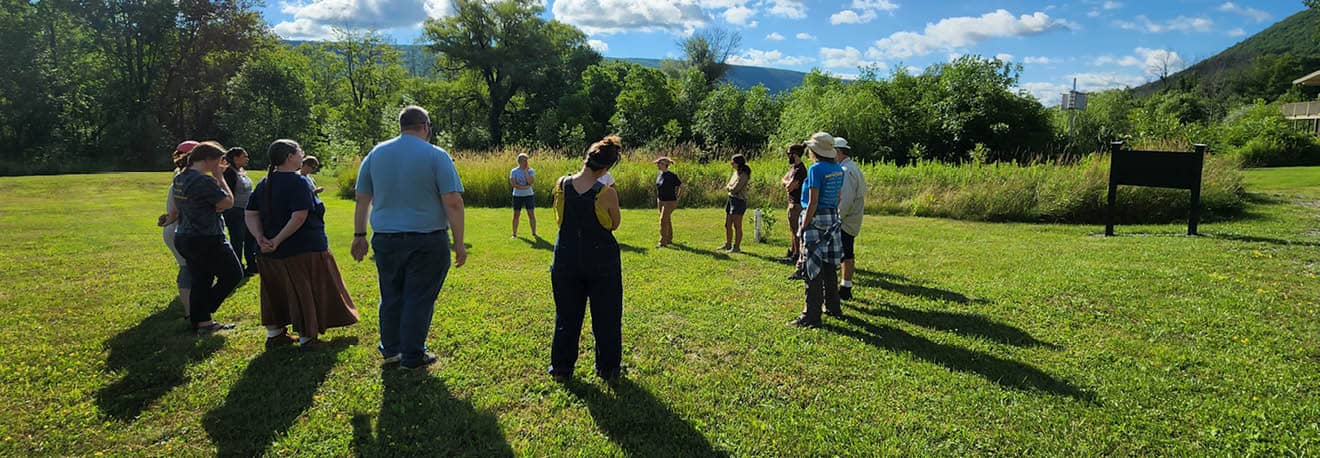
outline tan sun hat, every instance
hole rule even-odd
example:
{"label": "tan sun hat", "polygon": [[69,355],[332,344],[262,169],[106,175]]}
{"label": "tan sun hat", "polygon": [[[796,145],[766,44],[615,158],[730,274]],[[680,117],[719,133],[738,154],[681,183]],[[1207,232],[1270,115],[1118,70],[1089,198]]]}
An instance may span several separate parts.
{"label": "tan sun hat", "polygon": [[848,144],[847,140],[843,137],[834,137],[834,148],[839,149],[851,150],[851,148]]}
{"label": "tan sun hat", "polygon": [[811,151],[819,156],[832,159],[836,157],[835,144],[835,139],[829,134],[822,131],[812,135],[810,139],[804,143]]}
{"label": "tan sun hat", "polygon": [[666,156],[661,156],[653,161],[653,163],[660,164],[658,163],[664,162],[670,164],[676,163],[672,159]]}

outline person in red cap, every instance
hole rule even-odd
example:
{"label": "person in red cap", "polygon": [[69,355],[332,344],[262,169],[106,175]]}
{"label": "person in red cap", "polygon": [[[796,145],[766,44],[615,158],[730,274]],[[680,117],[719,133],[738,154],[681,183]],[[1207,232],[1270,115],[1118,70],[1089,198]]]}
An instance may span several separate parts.
{"label": "person in red cap", "polygon": [[[166,213],[159,216],[157,225],[162,228],[162,234],[164,243],[173,255],[179,268],[176,277],[176,285],[179,291],[178,299],[182,306],[185,320],[190,319],[190,307],[191,277],[187,267],[187,263],[175,246],[175,234],[179,216],[178,207],[175,201],[173,181],[171,181],[166,200]],[[190,140],[180,143],[172,154],[172,162],[175,167],[174,171],[176,176],[186,167],[187,155],[200,143]]]}
{"label": "person in red cap", "polygon": [[658,207],[660,214],[660,237],[656,248],[663,248],[672,243],[673,233],[671,217],[678,205],[678,201],[681,194],[682,182],[674,172],[670,171],[669,167],[674,161],[668,157],[662,156],[654,161],[659,171],[656,180]]}

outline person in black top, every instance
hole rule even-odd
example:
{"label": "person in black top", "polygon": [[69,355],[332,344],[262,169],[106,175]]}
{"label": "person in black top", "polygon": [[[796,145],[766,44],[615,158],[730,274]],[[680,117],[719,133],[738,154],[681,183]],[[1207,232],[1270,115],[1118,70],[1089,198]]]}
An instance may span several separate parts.
{"label": "person in black top", "polygon": [[234,205],[234,198],[223,177],[225,167],[223,163],[224,147],[212,140],[195,146],[189,153],[183,171],[175,176],[173,190],[179,216],[175,239],[176,248],[185,259],[191,276],[190,313],[193,330],[200,335],[233,328],[233,324],[222,324],[213,320],[212,315],[226,298],[236,289],[244,273],[235,253],[225,238],[223,220],[220,214]]}
{"label": "person in black top", "polygon": [[[611,383],[621,376],[623,289],[621,269],[620,248],[612,232],[620,226],[620,213],[617,190],[597,181],[619,160],[622,147],[619,137],[609,136],[592,145],[580,172],[557,181],[563,200],[560,227],[553,254],[551,277],[556,311],[549,372],[558,383],[571,380],[578,355],[578,345],[587,304],[589,299],[596,347],[595,374]],[[596,215],[597,205],[609,215],[608,223]]]}
{"label": "person in black top", "polygon": [[668,169],[673,162],[670,158],[662,156],[654,161],[659,170],[656,181],[658,206],[660,214],[660,239],[656,248],[662,248],[672,243],[673,233],[671,215],[677,208],[682,186],[682,182],[676,174]]}
{"label": "person in black top", "polygon": [[[800,255],[800,249],[801,241],[798,237],[798,232],[801,213],[803,209],[801,202],[802,185],[807,178],[807,169],[801,158],[805,151],[805,146],[799,142],[788,147],[787,156],[790,167],[780,182],[786,189],[789,201],[787,219],[792,239],[788,250],[785,256],[785,262],[796,263]],[[796,272],[790,279],[798,279]]]}
{"label": "person in black top", "polygon": [[315,193],[308,178],[297,173],[303,162],[303,153],[299,145],[291,140],[277,140],[268,147],[270,171],[254,190],[246,210],[246,224],[262,249],[257,261],[261,274],[261,307],[262,323],[267,329],[267,348],[293,343],[285,328],[291,324],[299,334],[299,342],[305,346],[317,345],[317,337],[329,328],[351,325],[358,321],[359,316],[342,280],[333,256],[329,250],[324,221],[325,206]]}

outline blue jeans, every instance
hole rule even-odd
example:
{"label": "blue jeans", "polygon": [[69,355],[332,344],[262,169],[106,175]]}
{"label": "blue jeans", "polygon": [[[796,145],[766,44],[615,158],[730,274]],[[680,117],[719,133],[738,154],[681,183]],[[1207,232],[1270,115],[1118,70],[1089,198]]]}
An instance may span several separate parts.
{"label": "blue jeans", "polygon": [[381,297],[379,309],[380,343],[378,348],[385,358],[401,354],[401,363],[408,365],[420,363],[427,349],[425,341],[432,321],[435,304],[451,264],[449,239],[446,230],[427,234],[411,233],[378,233],[373,236],[372,242],[378,274]]}

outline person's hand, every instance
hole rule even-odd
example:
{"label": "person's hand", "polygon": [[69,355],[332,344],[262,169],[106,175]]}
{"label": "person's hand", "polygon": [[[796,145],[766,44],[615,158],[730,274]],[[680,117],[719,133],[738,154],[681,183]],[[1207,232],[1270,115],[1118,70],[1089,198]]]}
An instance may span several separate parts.
{"label": "person's hand", "polygon": [[229,166],[228,162],[222,158],[222,159],[218,161],[216,166],[213,170],[213,174],[218,177],[222,177],[224,172]]}
{"label": "person's hand", "polygon": [[456,244],[453,249],[455,253],[455,258],[454,263],[455,267],[461,267],[465,264],[467,256],[466,247],[462,244]]}
{"label": "person's hand", "polygon": [[173,222],[169,214],[167,213],[159,216],[157,223],[158,227],[163,227],[168,225]]}
{"label": "person's hand", "polygon": [[271,253],[277,250],[279,244],[273,240],[267,239],[264,237],[260,237],[257,241],[259,246],[262,253]]}
{"label": "person's hand", "polygon": [[352,258],[359,262],[363,260],[368,253],[369,249],[369,245],[365,237],[356,237],[352,240],[351,251]]}

